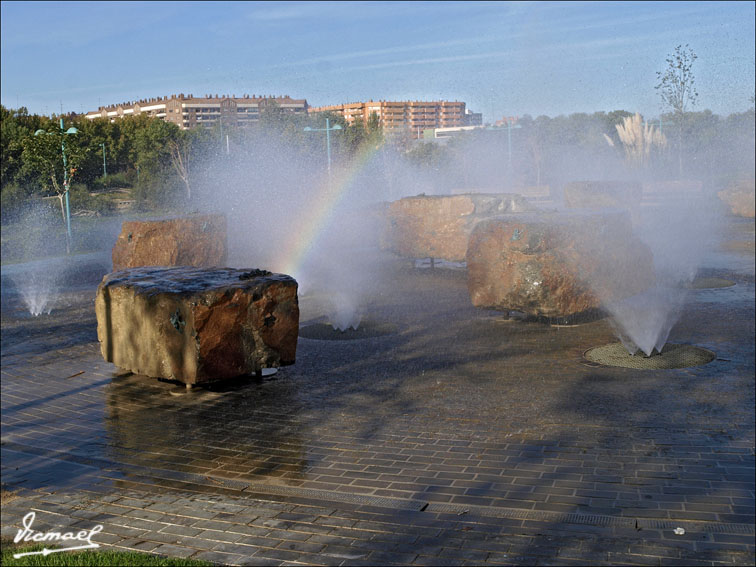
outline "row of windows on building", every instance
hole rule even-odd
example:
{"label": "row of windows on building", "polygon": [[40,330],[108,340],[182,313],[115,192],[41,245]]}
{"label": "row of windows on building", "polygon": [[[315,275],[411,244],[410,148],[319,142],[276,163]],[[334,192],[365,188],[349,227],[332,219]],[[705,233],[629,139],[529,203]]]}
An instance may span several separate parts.
{"label": "row of windows on building", "polygon": [[417,133],[414,137],[421,137],[420,131],[430,128],[474,126],[482,124],[482,115],[468,111],[464,102],[374,101],[313,108],[308,106],[306,100],[283,97],[210,97],[197,98],[181,94],[138,102],[104,107],[86,114],[87,119],[107,118],[112,121],[125,116],[143,114],[154,116],[175,123],[185,129],[200,125],[211,126],[221,120],[226,124],[249,124],[258,120],[263,109],[274,106],[285,112],[297,114],[308,114],[326,112],[341,114],[349,124],[360,121],[367,124],[371,115],[375,114],[381,127],[389,134],[408,131]]}

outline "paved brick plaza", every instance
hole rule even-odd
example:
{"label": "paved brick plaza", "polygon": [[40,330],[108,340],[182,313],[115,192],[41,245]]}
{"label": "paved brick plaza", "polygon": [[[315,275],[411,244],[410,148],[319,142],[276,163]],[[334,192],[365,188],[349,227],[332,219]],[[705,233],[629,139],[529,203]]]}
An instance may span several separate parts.
{"label": "paved brick plaza", "polygon": [[[754,564],[754,293],[753,246],[727,245],[701,272],[735,281],[734,287],[693,291],[669,342],[699,345],[717,352],[717,359],[704,367],[646,371],[596,366],[582,359],[585,349],[615,341],[606,319],[567,328],[513,320],[471,307],[462,271],[411,268],[393,259],[385,260],[386,284],[371,291],[366,310],[366,325],[392,324],[397,332],[354,342],[300,338],[296,363],[269,377],[188,393],[172,384],[124,373],[102,359],[96,339],[93,299],[97,278],[64,292],[53,314],[34,319],[24,315],[11,281],[3,279],[2,352],[2,478],[5,495],[16,492],[2,507],[2,535],[13,537],[25,513],[36,511],[35,529],[105,527],[95,540],[112,546],[242,565],[314,564],[550,565],[557,564],[735,565]],[[318,296],[302,296],[302,326],[323,320]],[[734,221],[734,241],[753,242],[753,221]]]}

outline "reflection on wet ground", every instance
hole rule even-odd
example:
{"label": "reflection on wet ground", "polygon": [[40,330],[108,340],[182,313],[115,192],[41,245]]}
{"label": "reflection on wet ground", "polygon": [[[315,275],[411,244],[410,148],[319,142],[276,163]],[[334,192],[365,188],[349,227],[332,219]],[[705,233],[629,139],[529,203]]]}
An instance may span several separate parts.
{"label": "reflection on wet ground", "polygon": [[[741,394],[722,384],[747,383],[746,376],[731,371],[752,361],[753,346],[747,340],[753,305],[753,285],[734,273],[729,276],[740,283],[732,288],[698,291],[673,333],[672,340],[713,349],[720,358],[707,366],[663,373],[633,375],[622,369],[592,369],[581,360],[585,349],[614,341],[607,321],[601,320],[570,328],[550,327],[538,322],[502,321],[496,313],[476,311],[467,301],[464,274],[442,270],[421,272],[401,267],[402,285],[371,306],[375,319],[403,331],[358,341],[328,341],[300,338],[297,364],[266,380],[244,379],[217,391],[182,392],[174,385],[138,375],[117,376],[106,370],[110,365],[96,362],[106,380],[102,398],[87,405],[90,444],[97,434],[103,457],[113,461],[244,480],[275,479],[280,482],[324,481],[318,473],[333,465],[330,456],[322,451],[332,443],[329,434],[361,446],[360,456],[370,454],[369,445],[388,436],[408,437],[415,431],[453,437],[487,435],[499,430],[538,430],[564,423],[610,427],[728,427],[750,423],[751,412],[739,403]],[[48,355],[66,342],[90,346],[95,338],[88,297],[82,297],[83,313],[73,307],[47,319],[21,320],[4,329],[4,353]],[[46,428],[45,445],[54,446],[55,430]],[[303,301],[303,321],[317,319]],[[81,368],[89,368],[98,357],[95,351]],[[72,404],[70,418],[78,418],[81,409]],[[700,413],[698,405],[705,398],[708,411]],[[3,435],[14,436],[14,426],[9,424]],[[66,437],[68,428],[57,432]]]}
{"label": "reflection on wet ground", "polygon": [[188,392],[183,385],[177,386],[145,377],[128,374],[114,378],[106,392],[106,430],[109,434],[108,457],[114,461],[146,466],[161,464],[177,471],[230,479],[236,478],[257,481],[279,478],[288,481],[300,480],[307,464],[299,427],[295,420],[287,419],[270,410],[287,407],[286,392],[268,386],[274,379],[246,379],[217,391],[199,389]]}
{"label": "reflection on wet ground", "polygon": [[[9,480],[31,489],[95,482],[75,472],[86,466],[102,481],[161,486],[167,481],[204,490],[220,485],[249,494],[276,486],[335,501],[348,495],[463,506],[481,506],[533,514],[543,511],[740,524],[753,524],[754,360],[754,275],[752,258],[739,257],[733,266],[705,265],[702,275],[735,281],[731,287],[690,291],[688,304],[670,336],[670,342],[700,346],[716,353],[717,359],[703,366],[666,370],[596,367],[582,358],[586,349],[616,341],[604,318],[568,328],[502,317],[500,313],[478,310],[470,305],[463,270],[421,269],[387,258],[383,269],[392,274],[383,288],[369,298],[366,311],[375,326],[388,325],[394,332],[348,341],[300,337],[296,364],[264,379],[245,378],[212,388],[188,391],[168,382],[123,373],[102,360],[96,340],[92,290],[69,293],[66,305],[45,318],[26,318],[4,306],[2,325],[2,437]],[[301,300],[302,327],[323,321],[321,305]],[[13,471],[13,459],[36,454],[35,470]]]}

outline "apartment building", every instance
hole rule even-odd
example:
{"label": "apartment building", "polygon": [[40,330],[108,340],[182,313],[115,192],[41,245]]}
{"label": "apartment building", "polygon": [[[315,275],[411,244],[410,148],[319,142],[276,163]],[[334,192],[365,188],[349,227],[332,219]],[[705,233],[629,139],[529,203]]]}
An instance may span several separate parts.
{"label": "apartment building", "polygon": [[471,121],[482,119],[480,114],[468,111],[464,102],[434,101],[430,102],[414,101],[368,101],[310,108],[308,112],[334,112],[342,115],[349,124],[359,120],[366,124],[371,114],[376,114],[384,132],[388,135],[408,135],[414,139],[422,138],[424,130],[429,129],[466,126],[471,125]]}
{"label": "apartment building", "polygon": [[297,114],[308,114],[308,105],[306,99],[293,99],[288,96],[283,97],[246,95],[239,97],[232,95],[207,95],[200,97],[181,94],[129,102],[100,108],[85,115],[86,119],[107,118],[114,121],[125,116],[144,114],[175,123],[183,129],[192,128],[199,125],[210,127],[219,122],[223,125],[243,125],[257,122],[262,111],[271,106],[276,106],[285,112]]}

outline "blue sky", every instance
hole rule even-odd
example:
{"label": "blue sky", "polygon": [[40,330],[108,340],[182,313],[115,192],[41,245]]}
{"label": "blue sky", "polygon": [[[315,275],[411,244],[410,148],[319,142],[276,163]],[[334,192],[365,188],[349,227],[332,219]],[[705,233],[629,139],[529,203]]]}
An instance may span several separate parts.
{"label": "blue sky", "polygon": [[694,66],[699,99],[697,107],[723,114],[749,109],[754,92],[755,2],[31,2],[5,1],[1,2],[0,98],[6,107],[26,106],[32,113],[49,114],[63,111],[85,112],[107,104],[176,93],[284,95],[305,99],[313,106],[365,100],[462,100],[488,120],[506,115],[555,115],[623,109],[654,117],[660,112],[656,72],[664,69],[666,56],[679,44],[689,44],[699,57]]}

